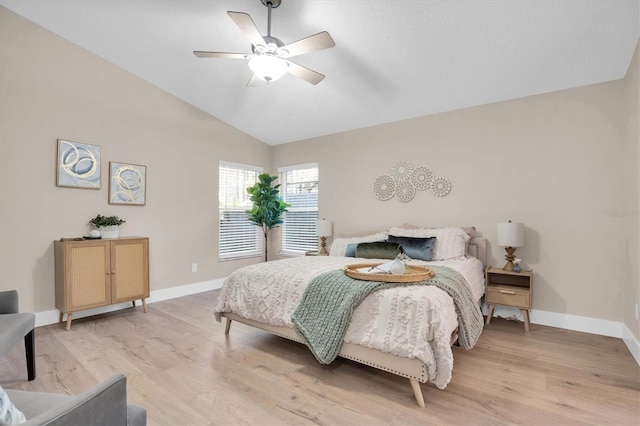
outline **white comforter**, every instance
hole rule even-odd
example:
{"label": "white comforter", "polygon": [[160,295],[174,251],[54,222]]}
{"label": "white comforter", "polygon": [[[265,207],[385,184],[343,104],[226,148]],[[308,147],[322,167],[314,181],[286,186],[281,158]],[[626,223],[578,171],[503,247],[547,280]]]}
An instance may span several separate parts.
{"label": "white comforter", "polygon": [[[427,367],[429,381],[442,390],[450,382],[453,365],[453,357],[449,338],[458,325],[452,298],[445,292],[433,286],[408,286],[380,290],[367,297],[355,311],[344,341],[403,357],[420,359]],[[341,268],[345,265],[356,263],[375,263],[375,259],[357,259],[347,257],[310,256],[286,259],[251,265],[235,271],[225,281],[215,311],[216,319],[220,321],[220,313],[232,312],[249,319],[273,325],[294,328],[291,318],[311,280],[322,273]],[[431,264],[452,267],[465,277],[478,301],[484,292],[483,266],[475,257],[454,260],[431,262],[412,261],[411,263],[427,266]]]}

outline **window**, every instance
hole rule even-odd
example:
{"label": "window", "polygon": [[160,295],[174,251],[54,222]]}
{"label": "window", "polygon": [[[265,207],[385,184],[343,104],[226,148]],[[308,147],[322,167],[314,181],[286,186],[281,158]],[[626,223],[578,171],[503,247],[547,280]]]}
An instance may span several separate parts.
{"label": "window", "polygon": [[247,257],[262,256],[264,252],[264,245],[262,232],[260,228],[248,221],[245,210],[251,209],[252,203],[246,189],[257,181],[262,168],[246,165],[220,161],[219,168],[219,260],[227,260]]}
{"label": "window", "polygon": [[317,163],[287,167],[279,169],[280,174],[281,192],[283,200],[291,205],[284,217],[284,222],[282,226],[281,249],[282,254],[301,254],[306,251],[318,250],[318,239],[316,235],[316,225],[318,217],[318,168]]}

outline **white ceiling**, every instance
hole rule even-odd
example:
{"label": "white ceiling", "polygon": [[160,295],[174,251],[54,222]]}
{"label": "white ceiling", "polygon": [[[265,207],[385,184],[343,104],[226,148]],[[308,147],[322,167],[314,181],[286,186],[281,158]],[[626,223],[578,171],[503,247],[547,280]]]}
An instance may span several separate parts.
{"label": "white ceiling", "polygon": [[326,29],[335,41],[336,47],[293,58],[298,63],[326,75],[326,79],[315,86],[289,75],[265,87],[245,87],[251,73],[244,59],[196,59],[192,50],[250,52],[250,43],[225,12],[231,10],[249,13],[262,33],[266,34],[267,8],[258,0],[119,0],[0,0],[0,4],[258,139],[270,146],[394,121],[622,78],[627,71],[640,34],[640,0],[284,0],[272,13],[272,34],[287,44]]}

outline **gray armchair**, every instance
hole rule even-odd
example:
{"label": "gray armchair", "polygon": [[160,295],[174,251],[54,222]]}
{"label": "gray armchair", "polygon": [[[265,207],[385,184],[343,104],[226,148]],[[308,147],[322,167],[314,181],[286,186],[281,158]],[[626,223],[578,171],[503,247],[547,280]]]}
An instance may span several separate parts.
{"label": "gray armchair", "polygon": [[76,396],[5,389],[13,405],[24,414],[27,420],[24,426],[43,425],[51,426],[56,425],[97,425],[146,426],[147,413],[145,408],[135,404],[127,403],[126,388],[126,376],[117,374]]}
{"label": "gray armchair", "polygon": [[0,356],[3,356],[21,340],[24,339],[25,345],[28,380],[34,380],[36,375],[35,364],[34,332],[35,324],[35,315],[32,313],[19,313],[18,294],[16,290],[0,292]]}

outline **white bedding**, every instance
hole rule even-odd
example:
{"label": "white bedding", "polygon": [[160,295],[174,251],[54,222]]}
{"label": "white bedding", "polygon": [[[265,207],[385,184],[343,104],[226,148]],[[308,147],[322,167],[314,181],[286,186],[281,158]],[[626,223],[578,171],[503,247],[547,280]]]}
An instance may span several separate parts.
{"label": "white bedding", "polygon": [[[449,338],[458,325],[452,298],[445,292],[433,286],[407,286],[380,290],[367,297],[355,311],[344,341],[403,357],[420,359],[427,367],[429,381],[441,389],[449,383],[453,366],[453,358]],[[249,319],[273,325],[294,328],[291,317],[301,300],[305,289],[312,279],[321,274],[354,263],[375,263],[375,259],[323,256],[306,256],[250,265],[233,272],[225,281],[215,309],[216,320],[221,321],[220,313],[232,312]],[[447,266],[455,269],[465,277],[475,298],[479,300],[484,292],[483,264],[476,258],[469,257],[458,259],[433,262],[411,261],[410,264]]]}

